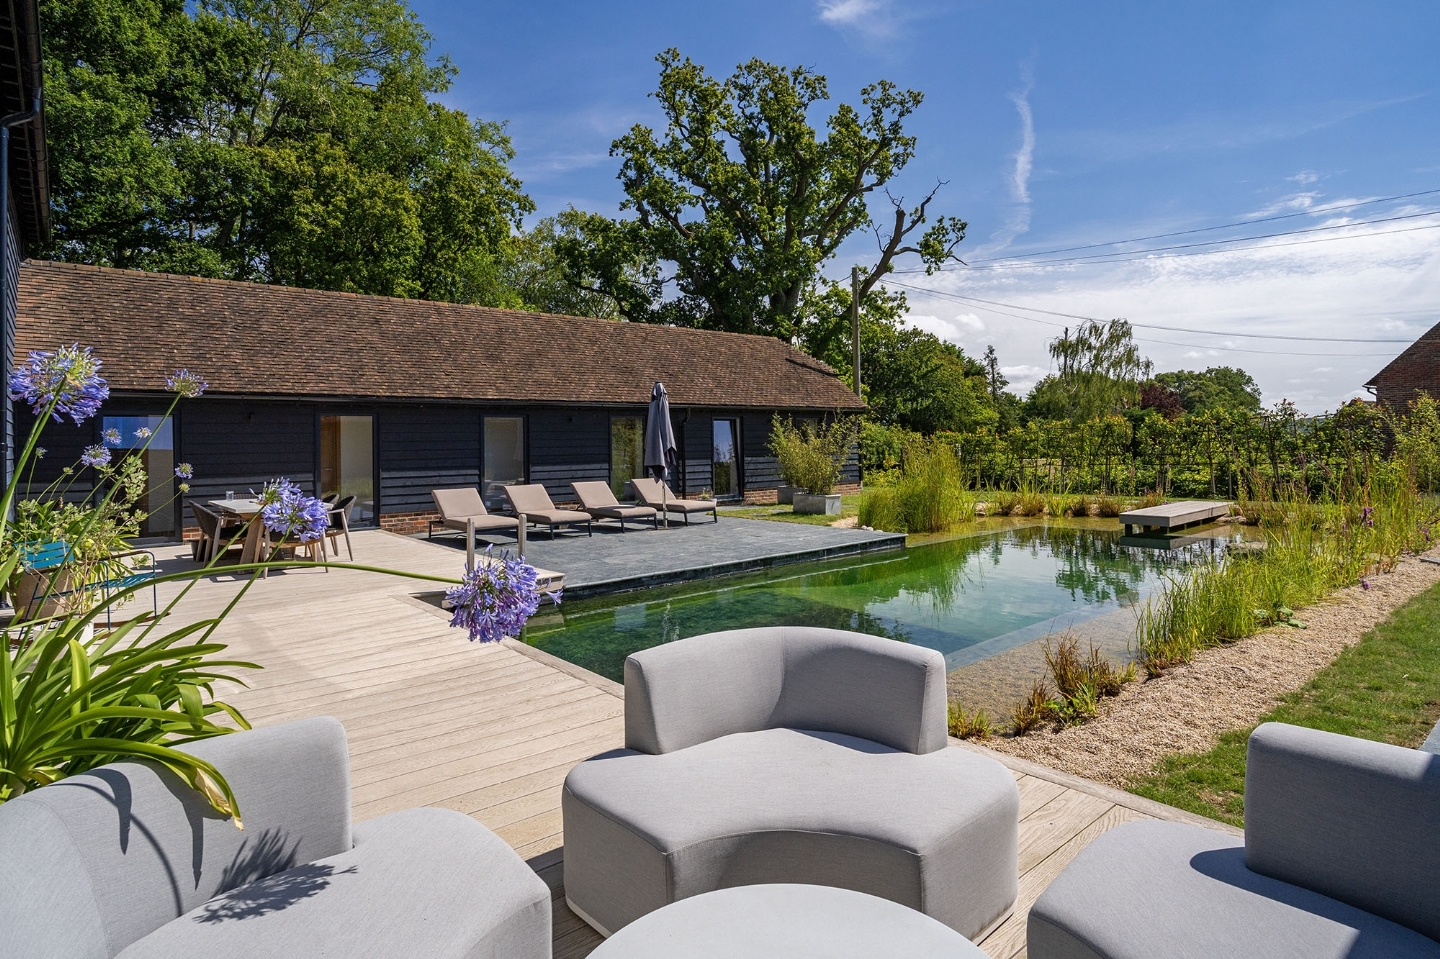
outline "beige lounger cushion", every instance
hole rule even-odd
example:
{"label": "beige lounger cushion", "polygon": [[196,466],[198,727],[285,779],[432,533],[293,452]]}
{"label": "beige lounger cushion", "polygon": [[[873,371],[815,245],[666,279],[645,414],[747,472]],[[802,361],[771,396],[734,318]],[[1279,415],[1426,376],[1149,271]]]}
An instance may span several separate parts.
{"label": "beige lounger cushion", "polygon": [[584,511],[595,517],[623,519],[646,519],[655,518],[658,514],[657,510],[648,506],[622,505],[615,497],[608,484],[598,481],[581,481],[570,483],[580,501]]}
{"label": "beige lounger cushion", "polygon": [[516,512],[524,514],[530,521],[542,520],[551,525],[559,525],[584,522],[588,522],[593,518],[587,513],[571,510],[560,509],[555,506],[544,486],[540,484],[504,486],[505,492]]}
{"label": "beige lounger cushion", "polygon": [[518,520],[512,517],[488,514],[478,489],[472,487],[432,490],[432,498],[445,528],[465,531],[469,519],[474,519],[476,531],[518,528]]}
{"label": "beige lounger cushion", "polygon": [[662,483],[652,478],[635,478],[630,481],[644,505],[659,508],[663,505],[667,511],[680,513],[701,512],[708,512],[717,509],[717,502],[710,500],[694,500],[682,499],[667,487],[662,496]]}

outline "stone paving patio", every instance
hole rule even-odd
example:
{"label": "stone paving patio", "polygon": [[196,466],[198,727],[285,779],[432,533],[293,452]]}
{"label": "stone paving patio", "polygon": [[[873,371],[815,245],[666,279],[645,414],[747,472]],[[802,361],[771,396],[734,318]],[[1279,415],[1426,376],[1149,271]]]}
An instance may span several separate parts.
{"label": "stone paving patio", "polygon": [[[859,553],[903,548],[906,536],[900,534],[720,516],[718,523],[706,519],[659,529],[628,524],[624,532],[612,523],[595,523],[593,537],[581,532],[561,532],[551,541],[544,532],[533,531],[527,542],[526,559],[533,565],[565,574],[565,594],[573,599],[798,562],[806,562]],[[496,549],[515,550],[515,537],[495,535],[476,539],[495,544]],[[464,551],[463,534],[443,536],[437,531],[433,542]]]}

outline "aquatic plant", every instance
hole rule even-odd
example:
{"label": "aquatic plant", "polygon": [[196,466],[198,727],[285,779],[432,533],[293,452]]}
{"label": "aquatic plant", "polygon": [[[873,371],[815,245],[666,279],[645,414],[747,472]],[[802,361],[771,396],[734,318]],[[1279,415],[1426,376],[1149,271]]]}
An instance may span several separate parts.
{"label": "aquatic plant", "polygon": [[1140,609],[1135,642],[1141,663],[1153,674],[1190,660],[1198,650],[1246,637],[1267,626],[1279,623],[1300,625],[1292,610],[1319,600],[1334,589],[1359,583],[1363,577],[1391,569],[1403,553],[1428,548],[1427,530],[1440,516],[1440,503],[1421,494],[1400,464],[1373,470],[1371,483],[1345,498],[1316,501],[1297,493],[1272,502],[1272,521],[1264,525],[1265,548],[1207,560],[1184,575],[1173,578]]}
{"label": "aquatic plant", "polygon": [[859,522],[863,525],[895,532],[946,532],[975,516],[975,501],[963,487],[959,463],[953,445],[942,440],[912,442],[906,451],[903,463],[888,485],[869,488],[861,498]]}

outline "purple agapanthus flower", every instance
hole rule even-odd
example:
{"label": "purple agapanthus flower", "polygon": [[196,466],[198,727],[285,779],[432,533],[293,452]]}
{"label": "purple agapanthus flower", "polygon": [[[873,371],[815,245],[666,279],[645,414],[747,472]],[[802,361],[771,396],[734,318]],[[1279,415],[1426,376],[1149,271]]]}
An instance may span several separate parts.
{"label": "purple agapanthus flower", "polygon": [[[484,559],[462,577],[461,584],[446,591],[446,598],[453,610],[451,626],[466,627],[471,641],[496,642],[507,636],[518,636],[527,621],[537,611],[542,592],[537,585],[537,570],[522,559],[504,553],[497,559],[491,556],[494,546],[486,548]],[[547,594],[557,605],[560,601],[560,591]]]}
{"label": "purple agapanthus flower", "polygon": [[146,439],[153,435],[153,431],[147,427],[139,427],[134,432],[134,437],[141,439]]}
{"label": "purple agapanthus flower", "polygon": [[67,415],[78,425],[96,413],[110,394],[106,382],[99,374],[101,362],[88,347],[82,349],[77,344],[50,352],[40,351],[31,352],[25,362],[16,366],[9,378],[10,399],[26,401],[38,417],[48,410],[57,422]]}
{"label": "purple agapanthus flower", "polygon": [[187,369],[179,369],[171,376],[167,378],[166,387],[168,391],[176,393],[185,398],[192,398],[200,396],[208,387],[208,383],[200,376],[192,373]]}
{"label": "purple agapanthus flower", "polygon": [[175,467],[174,473],[177,478],[187,480],[193,478],[193,468],[191,464],[187,463],[181,463]]}
{"label": "purple agapanthus flower", "polygon": [[286,478],[282,477],[266,482],[259,493],[254,495],[256,502],[262,507],[278,503],[288,493],[300,494],[302,490]]}
{"label": "purple agapanthus flower", "polygon": [[121,441],[121,436],[119,430],[114,428],[110,428],[105,430],[102,435],[105,443],[112,446],[118,446]]}
{"label": "purple agapanthus flower", "polygon": [[282,536],[294,536],[302,542],[311,542],[323,536],[329,525],[329,516],[327,506],[320,499],[305,495],[297,485],[289,484],[281,492],[276,500],[262,507],[261,512],[262,520],[268,529]]}
{"label": "purple agapanthus flower", "polygon": [[108,465],[111,460],[111,450],[103,445],[96,444],[85,448],[80,458],[81,465],[97,468]]}

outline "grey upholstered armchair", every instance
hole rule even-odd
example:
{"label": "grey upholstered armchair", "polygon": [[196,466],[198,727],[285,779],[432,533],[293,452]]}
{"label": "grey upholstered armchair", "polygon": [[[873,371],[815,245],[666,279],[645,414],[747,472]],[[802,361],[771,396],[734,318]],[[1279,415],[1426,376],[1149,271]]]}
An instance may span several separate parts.
{"label": "grey upholstered armchair", "polygon": [[235,791],[246,827],[241,832],[170,771],[149,762],[120,762],[66,779],[0,804],[0,957],[20,959],[189,959],[284,959],[288,957],[385,957],[549,959],[551,934],[549,890],[506,843],[462,813],[429,807],[396,813],[352,825],[347,746],[340,723],[319,717],[225,736],[186,747],[221,770]]}
{"label": "grey upholstered armchair", "polygon": [[1123,824],[1092,842],[1039,897],[1028,918],[1028,955],[1033,959],[1248,959],[1440,959],[1440,755],[1278,723],[1257,727],[1248,744],[1244,840],[1201,826],[1152,821]]}
{"label": "grey upholstered armchair", "polygon": [[819,627],[776,627],[730,631],[686,639],[631,655],[625,665],[626,748],[597,756],[570,770],[563,793],[566,898],[577,914],[606,935],[671,902],[719,888],[758,883],[800,883],[837,886],[886,898],[923,912],[974,939],[1007,917],[1017,892],[1018,793],[1014,777],[995,760],[947,746],[945,670],[940,653],[891,640]]}

